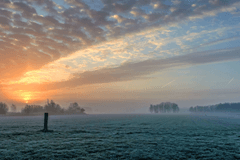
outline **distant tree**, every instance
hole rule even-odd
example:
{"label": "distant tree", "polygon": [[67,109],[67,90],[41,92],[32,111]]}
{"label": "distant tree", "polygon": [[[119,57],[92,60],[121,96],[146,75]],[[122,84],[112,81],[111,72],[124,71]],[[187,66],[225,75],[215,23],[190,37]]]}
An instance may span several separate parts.
{"label": "distant tree", "polygon": [[154,105],[150,105],[149,111],[152,113],[152,112],[157,113],[167,113],[165,112],[169,113],[172,112],[176,113],[179,112],[179,108],[177,104],[175,103],[166,102],[162,102],[161,104]]}
{"label": "distant tree", "polygon": [[200,106],[190,107],[189,111],[192,112],[240,112],[240,103],[225,103],[223,104],[221,103],[219,104],[207,106]]}
{"label": "distant tree", "polygon": [[83,108],[81,108],[80,113],[84,113],[85,111],[85,109]]}
{"label": "distant tree", "polygon": [[161,113],[165,112],[164,111],[164,103],[162,103],[158,105],[159,111]]}
{"label": "distant tree", "polygon": [[26,105],[22,110],[22,113],[25,114],[30,114],[32,110],[32,107],[30,105]]}
{"label": "distant tree", "polygon": [[165,112],[169,113],[170,112],[171,112],[172,107],[171,109],[171,104],[172,103],[168,102],[164,104],[164,108]]}
{"label": "distant tree", "polygon": [[43,106],[37,105],[32,105],[32,112],[35,113],[44,112],[44,110]]}
{"label": "distant tree", "polygon": [[37,113],[44,112],[44,110],[42,106],[38,105],[27,105],[22,109],[22,113],[25,114]]}
{"label": "distant tree", "polygon": [[8,112],[8,108],[7,104],[0,102],[0,114],[6,114]]}
{"label": "distant tree", "polygon": [[211,112],[215,111],[215,105],[213,105],[209,107]]}
{"label": "distant tree", "polygon": [[154,112],[154,113],[158,113],[159,109],[158,111],[158,106],[156,105],[153,106]]}
{"label": "distant tree", "polygon": [[152,114],[154,110],[153,105],[150,105],[150,106],[149,110]]}
{"label": "distant tree", "polygon": [[58,113],[62,113],[64,111],[59,104],[57,104],[52,100],[51,99],[50,103],[48,99],[47,103],[44,108],[47,112]]}
{"label": "distant tree", "polygon": [[16,105],[12,104],[11,107],[10,107],[12,112],[16,112]]}
{"label": "distant tree", "polygon": [[85,109],[81,108],[80,107],[77,102],[74,102],[73,104],[72,102],[68,108],[67,112],[72,113],[84,113],[85,111]]}
{"label": "distant tree", "polygon": [[179,112],[179,108],[177,104],[175,103],[172,104],[172,109],[174,113],[175,113]]}
{"label": "distant tree", "polygon": [[194,112],[194,108],[191,106],[189,109],[190,112]]}

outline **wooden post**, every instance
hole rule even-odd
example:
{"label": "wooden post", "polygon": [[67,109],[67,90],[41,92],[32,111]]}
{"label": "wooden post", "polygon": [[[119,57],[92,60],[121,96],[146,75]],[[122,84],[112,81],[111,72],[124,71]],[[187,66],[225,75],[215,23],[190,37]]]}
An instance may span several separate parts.
{"label": "wooden post", "polygon": [[48,113],[44,113],[44,129],[43,129],[45,132],[48,131]]}
{"label": "wooden post", "polygon": [[39,131],[46,132],[53,132],[53,130],[48,130],[48,113],[44,113],[44,129]]}

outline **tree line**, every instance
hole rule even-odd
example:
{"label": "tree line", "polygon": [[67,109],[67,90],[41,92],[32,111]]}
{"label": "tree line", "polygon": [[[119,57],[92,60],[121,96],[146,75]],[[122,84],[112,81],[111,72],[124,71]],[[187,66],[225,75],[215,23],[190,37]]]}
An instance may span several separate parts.
{"label": "tree line", "polygon": [[179,112],[180,109],[179,108],[177,104],[175,103],[166,102],[162,102],[162,103],[154,105],[151,104],[149,110],[151,113],[171,113],[171,112],[175,113]]}
{"label": "tree line", "polygon": [[240,103],[223,103],[225,104],[219,103],[221,104],[212,105],[204,106],[200,106],[190,107],[189,110],[191,112],[240,112]]}
{"label": "tree line", "polygon": [[[21,114],[26,115],[36,114],[40,114],[46,112],[47,112],[50,114],[85,114],[85,109],[80,107],[77,102],[71,103],[67,109],[62,108],[59,104],[55,103],[52,99],[49,103],[49,100],[48,99],[47,102],[45,106],[37,105],[28,105],[28,104],[21,110]],[[4,115],[8,113],[9,108],[6,103],[4,103],[0,102],[0,114],[4,114]],[[11,106],[11,111],[16,111],[16,106],[14,105]]]}

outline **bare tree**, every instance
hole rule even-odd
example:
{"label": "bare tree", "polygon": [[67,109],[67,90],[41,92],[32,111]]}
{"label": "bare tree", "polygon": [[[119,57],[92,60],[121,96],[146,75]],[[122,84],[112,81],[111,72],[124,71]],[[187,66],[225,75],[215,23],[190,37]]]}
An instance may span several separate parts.
{"label": "bare tree", "polygon": [[8,112],[8,108],[7,104],[0,102],[0,114],[6,114]]}
{"label": "bare tree", "polygon": [[150,105],[150,108],[149,109],[152,114],[152,112],[157,113],[167,113],[165,112],[169,113],[172,112],[176,113],[179,112],[179,108],[177,104],[175,103],[166,102],[162,102],[161,104],[154,105]]}
{"label": "bare tree", "polygon": [[56,104],[52,99],[49,103],[49,100],[47,100],[47,104],[46,104],[44,109],[48,112],[56,113],[60,113],[64,112],[64,111],[59,104]]}
{"label": "bare tree", "polygon": [[11,107],[10,107],[12,112],[16,112],[16,108],[17,110],[16,105],[12,104]]}
{"label": "bare tree", "polygon": [[153,105],[150,105],[150,106],[149,110],[152,114],[154,110]]}
{"label": "bare tree", "polygon": [[75,103],[71,103],[70,106],[69,106],[67,111],[70,113],[84,113],[85,111],[85,109],[81,108],[80,107],[77,102],[73,102]]}

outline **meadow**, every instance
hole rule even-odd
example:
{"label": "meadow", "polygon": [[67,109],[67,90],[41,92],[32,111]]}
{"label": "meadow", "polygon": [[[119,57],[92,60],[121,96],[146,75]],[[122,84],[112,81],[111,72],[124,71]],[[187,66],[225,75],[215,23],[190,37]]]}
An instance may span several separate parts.
{"label": "meadow", "polygon": [[151,114],[133,115],[135,114],[123,115],[49,115],[49,128],[55,132],[47,133],[40,132],[39,130],[43,129],[43,116],[14,116],[12,117],[0,116],[0,159],[88,159],[219,159],[236,159],[240,158],[240,116],[236,115],[189,114]]}

